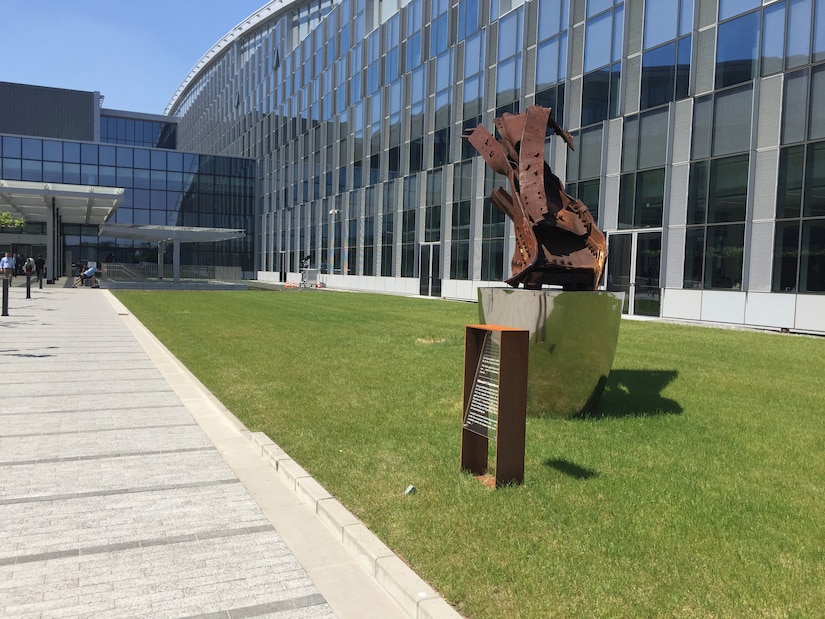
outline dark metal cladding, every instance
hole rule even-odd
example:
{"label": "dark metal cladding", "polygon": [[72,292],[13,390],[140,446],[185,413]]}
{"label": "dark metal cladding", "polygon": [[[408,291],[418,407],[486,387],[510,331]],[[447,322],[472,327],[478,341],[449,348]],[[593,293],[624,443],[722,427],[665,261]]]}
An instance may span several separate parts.
{"label": "dark metal cladding", "polygon": [[544,159],[544,141],[548,126],[573,149],[573,137],[556,123],[549,108],[530,106],[524,113],[516,115],[506,113],[494,121],[500,139],[494,138],[484,126],[477,126],[463,136],[479,153],[493,170],[508,177],[510,192],[500,187],[491,192],[490,200],[514,222],[516,248],[511,264],[512,276],[505,281],[513,287],[523,286],[529,289],[540,289],[542,285],[559,285],[568,290],[597,289],[606,259],[606,239],[585,205],[565,192],[563,185]]}

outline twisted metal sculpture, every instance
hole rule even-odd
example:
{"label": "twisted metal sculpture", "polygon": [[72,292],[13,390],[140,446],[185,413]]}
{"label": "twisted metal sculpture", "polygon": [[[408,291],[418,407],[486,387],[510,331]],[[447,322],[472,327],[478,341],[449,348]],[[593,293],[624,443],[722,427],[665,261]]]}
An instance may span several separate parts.
{"label": "twisted metal sculpture", "polygon": [[511,263],[512,276],[504,281],[516,289],[520,282],[526,289],[541,290],[542,284],[562,286],[566,290],[592,290],[598,287],[606,259],[606,240],[586,206],[565,192],[563,185],[544,159],[544,142],[548,126],[573,149],[573,137],[557,124],[549,108],[531,105],[524,113],[515,115],[506,113],[494,121],[500,139],[496,139],[485,127],[479,125],[462,136],[475,148],[493,170],[508,177],[511,193],[499,186],[490,195],[491,201],[514,222],[516,248]]}

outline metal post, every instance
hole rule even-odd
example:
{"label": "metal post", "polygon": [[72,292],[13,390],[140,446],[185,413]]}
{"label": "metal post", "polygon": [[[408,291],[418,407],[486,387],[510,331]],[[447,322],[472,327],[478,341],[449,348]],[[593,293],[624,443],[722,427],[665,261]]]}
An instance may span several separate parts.
{"label": "metal post", "polygon": [[9,316],[8,309],[9,283],[8,278],[4,275],[3,279],[2,298],[2,316]]}
{"label": "metal post", "polygon": [[31,299],[31,274],[27,272],[26,277],[26,299]]}

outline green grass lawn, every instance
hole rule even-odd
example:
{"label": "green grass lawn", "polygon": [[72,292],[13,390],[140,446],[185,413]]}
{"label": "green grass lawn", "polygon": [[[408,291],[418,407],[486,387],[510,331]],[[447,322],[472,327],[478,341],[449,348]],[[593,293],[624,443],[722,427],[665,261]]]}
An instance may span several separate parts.
{"label": "green grass lawn", "polygon": [[[117,292],[117,297],[251,429],[269,435],[467,617],[819,617],[825,615],[825,339],[625,320],[598,417],[568,420],[528,418],[524,485],[492,490],[459,471],[464,325],[478,322],[477,305],[377,295],[298,290],[231,292]],[[404,496],[409,483],[419,492]]]}

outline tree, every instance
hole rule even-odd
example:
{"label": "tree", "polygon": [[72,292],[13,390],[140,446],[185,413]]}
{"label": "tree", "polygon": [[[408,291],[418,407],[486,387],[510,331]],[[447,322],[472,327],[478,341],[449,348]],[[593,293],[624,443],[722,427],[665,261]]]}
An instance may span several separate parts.
{"label": "tree", "polygon": [[11,213],[5,212],[0,212],[0,227],[12,228],[16,227],[21,229],[25,224],[25,220],[22,218],[14,218]]}

